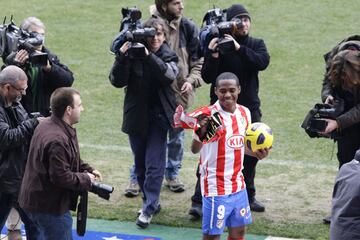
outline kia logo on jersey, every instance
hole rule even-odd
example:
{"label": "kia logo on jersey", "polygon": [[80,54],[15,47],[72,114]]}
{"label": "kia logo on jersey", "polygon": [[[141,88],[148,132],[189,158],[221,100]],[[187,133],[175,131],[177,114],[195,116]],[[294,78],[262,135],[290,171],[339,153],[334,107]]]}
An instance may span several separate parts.
{"label": "kia logo on jersey", "polygon": [[243,147],[244,143],[244,136],[237,134],[230,136],[227,140],[226,142],[227,146],[236,150],[241,149]]}

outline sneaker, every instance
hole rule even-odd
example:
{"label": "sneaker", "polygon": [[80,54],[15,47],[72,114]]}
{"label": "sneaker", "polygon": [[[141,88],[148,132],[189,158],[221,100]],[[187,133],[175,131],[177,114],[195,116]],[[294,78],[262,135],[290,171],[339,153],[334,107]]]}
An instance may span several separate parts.
{"label": "sneaker", "polygon": [[171,180],[167,179],[166,180],[165,186],[169,187],[170,191],[178,193],[185,191],[184,185],[177,176],[176,178],[175,176],[175,178]]}
{"label": "sneaker", "polygon": [[152,217],[152,215],[148,216],[141,212],[141,213],[137,219],[136,221],[136,225],[143,229],[148,227],[151,221]]}
{"label": "sneaker", "polygon": [[7,234],[8,238],[6,239],[11,240],[22,240],[22,238],[21,231],[19,230],[8,230],[8,236]]}
{"label": "sneaker", "polygon": [[326,224],[330,224],[331,222],[331,215],[329,215],[323,218],[323,223]]}
{"label": "sneaker", "polygon": [[124,195],[129,198],[135,197],[139,195],[140,188],[138,184],[139,183],[131,182],[130,182],[126,189],[125,188]]}
{"label": "sneaker", "polygon": [[264,212],[265,210],[265,206],[254,198],[251,202],[250,200],[250,203],[249,203],[251,211],[258,212]]}
{"label": "sneaker", "polygon": [[[161,206],[159,203],[158,206],[154,213],[153,212],[154,215],[158,214],[161,210]],[[139,209],[137,213],[137,216],[140,216],[142,213],[142,209]]]}
{"label": "sneaker", "polygon": [[189,215],[191,216],[191,220],[195,220],[193,221],[199,220],[202,216],[202,205],[197,203],[192,202],[192,205],[190,209],[189,210]]}

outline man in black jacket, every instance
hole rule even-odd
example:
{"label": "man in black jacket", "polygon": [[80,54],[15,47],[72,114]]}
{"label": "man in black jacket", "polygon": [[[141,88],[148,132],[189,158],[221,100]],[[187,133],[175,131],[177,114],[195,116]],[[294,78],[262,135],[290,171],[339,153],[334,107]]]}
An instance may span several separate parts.
{"label": "man in black jacket", "polygon": [[27,239],[33,239],[34,233],[32,224],[18,204],[18,195],[25,167],[28,149],[28,144],[35,128],[42,118],[33,119],[29,119],[28,115],[23,107],[19,102],[27,89],[27,77],[24,71],[15,66],[8,66],[1,71],[0,76],[0,230],[4,225],[5,221],[12,207],[17,209],[25,225]]}
{"label": "man in black jacket", "polygon": [[46,66],[38,66],[29,61],[29,52],[24,49],[12,53],[6,58],[5,63],[7,65],[14,65],[18,66],[24,70],[29,79],[28,84],[29,86],[21,102],[28,113],[37,112],[44,116],[50,116],[50,96],[55,89],[62,87],[70,87],[73,83],[74,80],[72,72],[68,68],[68,67],[61,63],[59,59],[56,55],[51,53],[48,49],[44,47],[45,35],[45,27],[41,20],[35,17],[25,18],[20,26],[20,28],[28,32],[37,39],[43,39],[34,45],[34,48],[37,53],[46,53],[48,57]]}
{"label": "man in black jacket", "polygon": [[[251,19],[248,11],[241,4],[233,4],[227,11],[226,21],[241,21],[243,25],[231,34],[225,34],[225,39],[232,41],[234,45],[233,51],[226,53],[219,53],[219,38],[215,37],[210,41],[208,54],[206,55],[202,69],[202,77],[205,82],[211,85],[210,96],[212,104],[216,102],[217,98],[214,91],[216,78],[220,73],[227,72],[233,72],[239,79],[242,91],[237,101],[238,103],[247,107],[251,112],[251,116],[252,122],[261,122],[260,100],[258,95],[259,89],[259,80],[258,75],[259,71],[265,70],[269,64],[270,58],[263,40],[255,38],[249,36],[249,32],[251,23]],[[255,186],[254,179],[258,160],[257,158],[246,155],[244,159],[244,167],[243,172],[246,184],[250,206],[252,211],[261,212],[265,211],[265,207],[255,199]],[[201,203],[200,190],[197,186],[197,190],[192,198],[192,208],[189,213],[194,216],[196,215],[196,210]]]}

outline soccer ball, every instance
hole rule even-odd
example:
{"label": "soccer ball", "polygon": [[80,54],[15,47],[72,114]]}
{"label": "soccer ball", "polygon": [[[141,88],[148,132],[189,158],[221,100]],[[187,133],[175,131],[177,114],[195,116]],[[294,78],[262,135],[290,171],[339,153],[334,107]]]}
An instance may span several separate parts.
{"label": "soccer ball", "polygon": [[253,123],[249,126],[248,127],[246,131],[245,142],[248,149],[254,152],[258,150],[259,149],[265,148],[269,148],[272,146],[273,142],[273,134],[271,128],[265,124],[260,122],[257,122]]}

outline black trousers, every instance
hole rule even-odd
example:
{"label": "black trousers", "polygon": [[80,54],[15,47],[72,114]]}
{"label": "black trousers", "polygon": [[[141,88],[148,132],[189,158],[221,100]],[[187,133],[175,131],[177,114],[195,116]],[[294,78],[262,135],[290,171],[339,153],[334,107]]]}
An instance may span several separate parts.
{"label": "black trousers", "polygon": [[[256,157],[245,155],[244,158],[243,170],[242,171],[244,176],[244,180],[246,185],[247,195],[248,193],[249,202],[252,202],[254,200],[256,193],[255,183],[256,167],[258,160]],[[202,204],[202,197],[200,184],[200,180],[199,165],[196,172],[197,180],[194,193],[194,194],[191,198],[192,202],[195,204]],[[261,121],[261,117],[262,115],[260,109],[256,109],[251,111],[251,116],[252,122],[259,122]]]}
{"label": "black trousers", "polygon": [[339,169],[344,164],[351,161],[354,157],[356,152],[360,147],[360,123],[358,123],[354,125],[343,130],[341,134],[341,138],[337,140],[337,144],[338,148],[337,156],[339,163]]}

